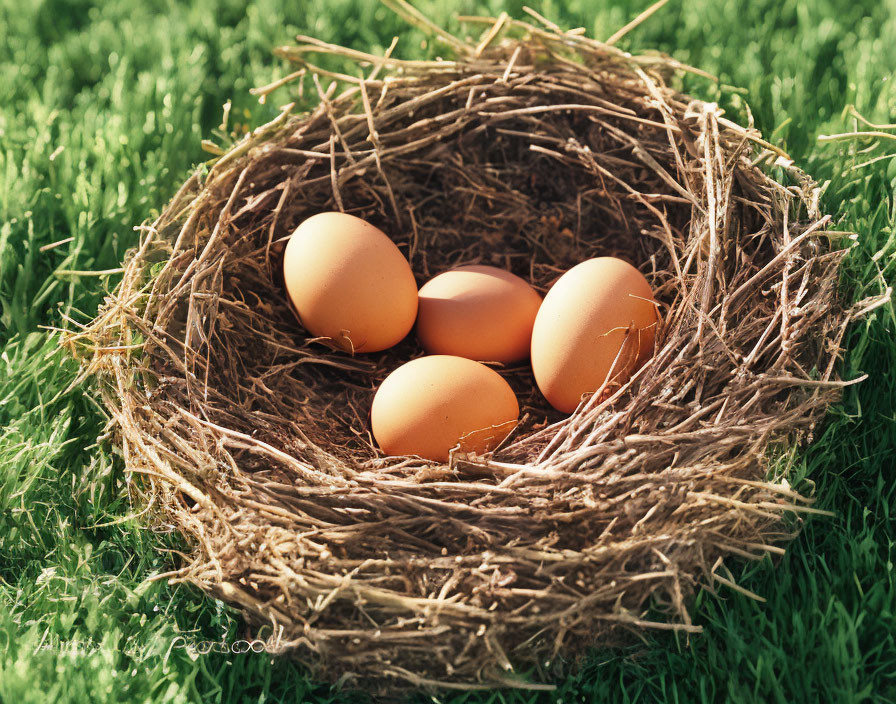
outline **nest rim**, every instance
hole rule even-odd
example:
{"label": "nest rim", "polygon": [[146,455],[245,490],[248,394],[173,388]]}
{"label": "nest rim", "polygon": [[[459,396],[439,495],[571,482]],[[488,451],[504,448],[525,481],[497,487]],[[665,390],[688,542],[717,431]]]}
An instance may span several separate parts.
{"label": "nest rim", "polygon": [[[125,278],[90,325],[67,335],[66,343],[96,380],[129,471],[142,479],[133,485],[135,503],[156,505],[193,545],[192,562],[164,576],[190,583],[242,609],[251,623],[270,630],[269,650],[294,656],[322,678],[388,695],[414,688],[550,687],[515,674],[530,667],[536,679],[554,676],[594,642],[612,643],[621,632],[653,627],[699,633],[686,608],[695,590],[718,581],[746,592],[718,572],[726,556],[755,559],[779,553],[795,530],[782,517],[811,510],[811,499],[791,489],[785,476],[765,477],[769,447],[804,440],[845,383],[836,374],[840,342],[854,312],[840,305],[835,288],[843,238],[819,212],[817,185],[762,136],[723,117],[716,106],[679,94],[665,84],[669,73],[688,69],[667,56],[628,56],[611,45],[502,17],[494,18],[478,46],[446,40],[460,56],[456,61],[414,62],[365,55],[300,36],[301,46],[276,51],[309,71],[320,102],[308,115],[292,115],[293,105],[188,179],[125,262]],[[609,98],[596,94],[589,110],[607,118],[601,128],[623,143],[618,119],[668,137],[668,152],[635,138],[625,153],[534,141],[540,156],[611,180],[607,165],[634,160],[665,193],[639,191],[648,180],[614,185],[656,221],[654,258],[640,258],[666,305],[656,355],[626,383],[590,401],[568,418],[549,417],[491,457],[454,457],[447,465],[382,458],[371,441],[358,440],[371,454],[367,463],[325,446],[307,427],[252,407],[257,426],[227,422],[246,396],[209,387],[210,371],[242,372],[214,359],[215,319],[233,310],[245,318],[233,335],[244,334],[269,312],[253,313],[237,295],[224,296],[229,268],[251,254],[250,283],[265,274],[276,286],[279,220],[289,208],[292,170],[276,189],[253,183],[252,164],[280,165],[283,149],[310,162],[302,187],[314,182],[338,209],[358,214],[345,185],[369,172],[381,213],[400,213],[389,160],[410,153],[399,141],[419,130],[422,144],[456,112],[461,91],[488,115],[490,94],[479,100],[475,90],[501,84],[528,91],[543,76],[578,73],[593,86],[618,88]],[[675,369],[689,353],[706,365],[731,358],[723,383],[711,375],[684,377],[696,389],[731,388],[692,405],[656,384],[657,369]],[[298,369],[319,364],[338,376],[383,373],[336,352],[337,358],[292,343],[264,360]],[[374,71],[336,96],[317,76],[335,76],[307,61],[317,51],[372,63]],[[420,96],[441,97],[454,89],[454,109],[427,116]],[[728,270],[724,260],[758,238],[756,260]],[[758,409],[753,423],[731,411],[726,396]],[[424,226],[413,218],[405,243],[410,254]],[[279,422],[295,435],[280,445],[268,430]],[[757,231],[742,232],[733,212],[749,212]],[[656,425],[619,417],[649,408]],[[541,262],[542,278],[528,278],[542,290],[552,263]],[[684,226],[670,215],[679,205],[689,212]],[[642,105],[642,111],[617,109],[613,100]],[[572,525],[586,531],[588,541],[571,540]],[[784,186],[766,173],[772,164],[784,175]],[[390,535],[385,545],[369,537],[379,529]],[[515,117],[537,114],[524,100]],[[284,83],[278,82],[257,91],[263,97]],[[265,393],[267,376],[250,379]],[[658,608],[667,621],[647,616]]]}

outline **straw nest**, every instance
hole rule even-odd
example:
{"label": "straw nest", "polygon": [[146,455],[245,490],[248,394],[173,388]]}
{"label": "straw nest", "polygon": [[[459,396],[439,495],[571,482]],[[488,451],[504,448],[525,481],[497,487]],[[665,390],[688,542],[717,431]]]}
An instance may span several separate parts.
{"label": "straw nest", "polygon": [[[308,665],[315,677],[390,694],[412,687],[544,686],[588,647],[608,645],[647,627],[700,631],[688,617],[688,601],[699,587],[737,586],[722,560],[778,554],[797,525],[785,517],[809,507],[783,476],[782,449],[805,441],[842,384],[835,374],[841,338],[852,313],[837,302],[835,284],[846,241],[818,211],[816,185],[752,128],[729,122],[715,105],[690,98],[667,85],[683,67],[666,56],[635,56],[544,22],[525,23],[504,17],[482,20],[486,33],[475,46],[428,26],[457,59],[414,62],[368,55],[305,38],[277,53],[303,66],[292,77],[316,93],[314,110],[298,115],[291,106],[191,176],[125,259],[123,279],[90,324],[69,334],[67,342],[95,378],[138,505],[185,536],[192,551],[169,578],[193,584],[238,607],[273,652],[288,653]],[[505,444],[490,456],[454,456],[447,465],[381,455],[369,433],[368,412],[374,390],[389,372],[421,351],[412,336],[386,353],[353,357],[307,337],[286,302],[278,271],[285,239],[304,218],[323,210],[349,211],[380,227],[400,244],[420,282],[452,266],[479,262],[510,268],[544,293],[563,271],[591,256],[614,255],[632,262],[648,277],[661,304],[663,322],[654,356],[626,385],[602,390],[567,418],[546,406],[526,365],[499,370],[518,393],[523,420]],[[317,52],[339,55],[367,69],[364,79],[323,71],[308,62]],[[407,5],[396,5],[415,24],[427,23]]]}

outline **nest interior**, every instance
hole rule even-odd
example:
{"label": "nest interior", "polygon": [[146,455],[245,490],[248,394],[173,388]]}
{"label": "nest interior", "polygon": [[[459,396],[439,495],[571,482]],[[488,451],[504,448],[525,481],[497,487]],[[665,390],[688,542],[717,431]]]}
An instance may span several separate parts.
{"label": "nest interior", "polygon": [[[124,279],[89,326],[69,334],[68,343],[97,382],[139,504],[186,535],[193,554],[169,578],[191,582],[236,606],[267,636],[270,649],[297,657],[319,678],[387,693],[413,687],[540,686],[586,649],[648,626],[699,632],[688,616],[688,600],[700,586],[711,587],[726,556],[752,559],[778,553],[793,529],[781,517],[810,503],[768,468],[771,448],[804,439],[842,385],[835,373],[840,341],[851,314],[834,296],[843,240],[818,211],[816,185],[753,130],[728,121],[717,107],[680,94],[667,85],[679,64],[662,56],[631,56],[583,36],[502,18],[477,47],[443,36],[458,56],[454,61],[404,61],[343,50],[309,38],[279,53],[303,66],[318,107],[300,115],[288,108],[189,179],[126,260]],[[613,255],[636,264],[653,285],[663,316],[655,355],[630,381],[595,395],[570,417],[555,413],[540,396],[527,366],[499,370],[519,395],[523,421],[502,448],[487,457],[456,456],[446,465],[382,456],[370,437],[367,414],[374,389],[393,368],[422,352],[412,336],[388,352],[353,357],[308,339],[286,302],[278,267],[285,239],[304,218],[324,210],[344,210],[380,226],[405,252],[420,283],[449,267],[476,262],[506,267],[545,292],[564,270],[589,257]],[[369,63],[374,69],[338,94],[309,60],[322,51]]]}

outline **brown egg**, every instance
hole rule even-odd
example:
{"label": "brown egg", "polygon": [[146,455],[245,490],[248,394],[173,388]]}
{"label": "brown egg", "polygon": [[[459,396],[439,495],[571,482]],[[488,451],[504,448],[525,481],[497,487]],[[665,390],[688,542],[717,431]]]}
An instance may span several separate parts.
{"label": "brown egg", "polygon": [[631,265],[617,258],[601,257],[582,262],[565,273],[548,292],[536,318],[532,336],[531,361],[537,385],[552,406],[562,412],[573,412],[584,394],[595,392],[611,379],[622,383],[652,354],[658,317],[650,285],[641,273]]}
{"label": "brown egg", "polygon": [[374,396],[371,412],[372,432],[381,449],[388,455],[415,455],[438,462],[447,462],[451,448],[459,446],[459,451],[483,453],[497,446],[512,430],[519,416],[518,402],[510,386],[497,372],[477,362],[456,356],[432,355],[415,359],[394,370],[382,383]]}
{"label": "brown egg", "polygon": [[417,310],[417,287],[409,263],[392,240],[379,229],[357,217],[340,212],[325,212],[313,216],[302,222],[292,235],[285,249],[283,271],[287,292],[303,326],[314,336],[330,338],[335,345],[349,352],[374,352],[393,346],[405,337],[413,326]]}
{"label": "brown egg", "polygon": [[430,353],[460,356],[479,361],[516,362],[528,356],[535,317],[541,304],[541,297],[525,280],[507,271],[495,267],[480,265],[470,265],[452,269],[433,278],[420,288],[417,333],[423,348]]}

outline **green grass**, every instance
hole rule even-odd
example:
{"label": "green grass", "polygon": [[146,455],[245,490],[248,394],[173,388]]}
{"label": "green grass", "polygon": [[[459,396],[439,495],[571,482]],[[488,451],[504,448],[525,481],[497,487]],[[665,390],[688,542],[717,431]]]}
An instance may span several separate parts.
{"label": "green grass", "polygon": [[[263,0],[245,12],[236,0],[163,0],[91,2],[87,0],[0,0],[0,340],[4,347],[0,360],[0,700],[5,704],[36,702],[325,702],[357,699],[308,682],[299,668],[261,655],[198,655],[176,639],[233,641],[248,634],[230,609],[190,588],[146,580],[176,564],[177,536],[147,531],[131,505],[121,461],[96,441],[105,423],[87,388],[71,386],[76,371],[45,326],[61,325],[65,315],[88,316],[115,281],[115,275],[83,277],[61,271],[114,269],[138,237],[132,227],[156,213],[203,155],[198,144],[219,124],[223,102],[232,97],[235,120],[253,125],[269,118],[286,95],[262,107],[246,91],[284,73],[269,50],[300,32],[378,53],[398,34],[404,56],[425,54],[420,36],[369,0]],[[847,391],[810,448],[792,457],[794,475],[815,483],[819,507],[835,512],[835,518],[813,518],[780,561],[738,567],[740,583],[768,600],[759,604],[729,590],[699,595],[693,617],[706,631],[688,641],[671,635],[648,632],[645,648],[595,655],[553,696],[500,692],[445,696],[442,702],[896,702],[896,574],[893,567],[896,505],[896,320],[889,304],[851,327],[841,371],[845,378],[867,371],[872,379]],[[885,159],[858,170],[850,167],[886,151],[886,143],[863,155],[853,142],[819,145],[817,135],[853,129],[841,112],[850,102],[873,121],[892,122],[896,116],[896,9],[892,4],[835,0],[676,0],[622,42],[627,49],[661,49],[719,76],[724,85],[742,89],[757,123],[825,186],[824,207],[860,238],[841,279],[844,297],[859,299],[896,280],[896,160]],[[529,4],[564,26],[584,26],[592,36],[606,37],[647,5],[629,0],[546,2]],[[456,27],[452,14],[508,11],[520,17],[523,2],[439,1],[418,4],[436,21]],[[689,90],[737,111],[740,92],[691,79]],[[41,247],[67,238],[71,241],[42,252]]]}

